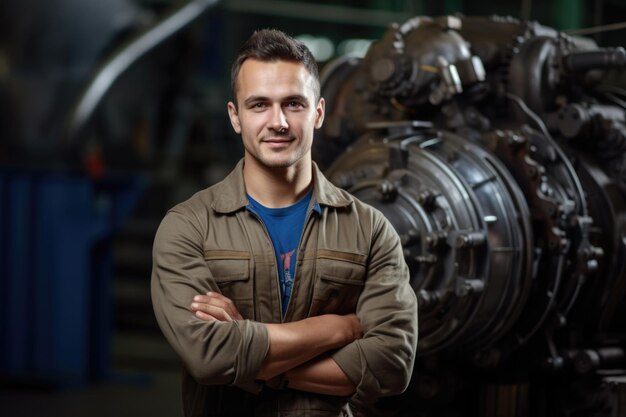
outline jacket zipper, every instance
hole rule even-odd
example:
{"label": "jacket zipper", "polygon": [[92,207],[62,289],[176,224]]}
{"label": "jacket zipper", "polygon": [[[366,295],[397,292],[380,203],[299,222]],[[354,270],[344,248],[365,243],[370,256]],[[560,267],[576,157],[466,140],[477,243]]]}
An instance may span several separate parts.
{"label": "jacket zipper", "polygon": [[[276,282],[279,295],[278,306],[279,304],[280,322],[283,323],[292,300],[291,293],[285,314],[283,314],[282,307],[282,298],[279,274],[275,248],[266,226],[260,217],[253,211],[248,209],[248,210],[257,220],[261,224],[272,249],[274,264]],[[297,268],[300,255],[300,250],[302,243],[302,238],[307,227],[308,227],[315,202],[309,207],[305,221],[301,233],[298,244],[295,262]],[[296,270],[293,278],[295,284],[296,275],[298,271]],[[294,286],[292,285],[292,291]]]}
{"label": "jacket zipper", "polygon": [[[307,212],[307,215],[305,219],[304,225],[302,229],[298,244],[296,256],[295,260],[296,264],[296,269],[294,275],[294,285],[292,285],[292,292],[293,294],[293,288],[295,285],[295,280],[297,276],[298,270],[298,261],[300,257],[302,242],[303,237],[306,230],[309,225],[313,209],[316,203],[313,201],[313,204],[311,204]],[[287,313],[292,302],[292,294],[291,294],[288,302],[286,311],[285,312],[285,318]],[[281,322],[283,321],[283,317],[281,313]],[[281,303],[281,309],[282,307],[282,301]],[[313,200],[313,195],[311,199]]]}
{"label": "jacket zipper", "polygon": [[262,226],[269,243],[272,249],[272,257],[274,264],[275,275],[277,287],[279,295],[278,303],[280,315],[280,322],[283,322],[282,302],[281,295],[281,290],[279,274],[275,248],[272,240],[265,224],[259,216],[253,211],[248,209],[248,210],[257,220]]}

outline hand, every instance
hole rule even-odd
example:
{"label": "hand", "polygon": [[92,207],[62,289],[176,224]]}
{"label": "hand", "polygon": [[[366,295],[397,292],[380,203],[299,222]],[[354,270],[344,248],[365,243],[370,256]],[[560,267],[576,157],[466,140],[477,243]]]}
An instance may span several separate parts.
{"label": "hand", "polygon": [[195,313],[196,317],[202,320],[209,321],[215,320],[220,321],[224,321],[243,320],[243,318],[237,309],[233,301],[219,293],[215,292],[208,292],[204,295],[196,295],[193,299],[191,306],[191,310]]}
{"label": "hand", "polygon": [[360,321],[356,315],[357,314],[349,314],[345,316],[344,316],[348,321],[348,323],[350,327],[352,335],[352,340],[362,339],[363,335],[360,322]]}

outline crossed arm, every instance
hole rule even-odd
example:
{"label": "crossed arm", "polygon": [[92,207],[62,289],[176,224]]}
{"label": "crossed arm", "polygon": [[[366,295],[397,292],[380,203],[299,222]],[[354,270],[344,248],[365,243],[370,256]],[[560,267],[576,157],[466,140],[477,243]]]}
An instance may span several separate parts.
{"label": "crossed arm", "polygon": [[[322,394],[344,396],[354,394],[355,386],[333,359],[324,353],[348,344],[363,336],[358,318],[353,314],[343,316],[329,314],[320,316],[311,317],[295,322],[275,324],[265,324],[269,334],[270,342],[269,350],[257,375],[257,379],[269,380],[282,374],[290,388]],[[230,299],[216,292],[209,292],[204,295],[196,295],[190,308],[199,319],[207,321],[217,320],[221,321],[244,320],[234,303]]]}

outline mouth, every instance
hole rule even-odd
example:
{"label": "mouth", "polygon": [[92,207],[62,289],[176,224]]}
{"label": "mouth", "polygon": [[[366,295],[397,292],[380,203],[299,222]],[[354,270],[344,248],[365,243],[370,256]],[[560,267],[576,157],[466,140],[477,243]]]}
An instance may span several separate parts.
{"label": "mouth", "polygon": [[290,142],[293,140],[289,139],[275,139],[269,138],[262,141],[267,142],[272,142],[277,143],[286,142]]}
{"label": "mouth", "polygon": [[267,137],[262,140],[262,143],[264,143],[271,147],[283,147],[287,146],[296,139],[289,137]]}

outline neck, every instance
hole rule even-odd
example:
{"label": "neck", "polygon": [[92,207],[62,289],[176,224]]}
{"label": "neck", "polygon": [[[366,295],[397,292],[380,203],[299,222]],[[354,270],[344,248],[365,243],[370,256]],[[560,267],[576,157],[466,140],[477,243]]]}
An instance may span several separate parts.
{"label": "neck", "polygon": [[304,157],[293,165],[285,168],[272,168],[264,166],[251,156],[246,155],[244,159],[243,175],[247,193],[264,206],[270,208],[276,208],[285,207],[295,203],[303,197],[312,188],[312,163],[310,158]]}

